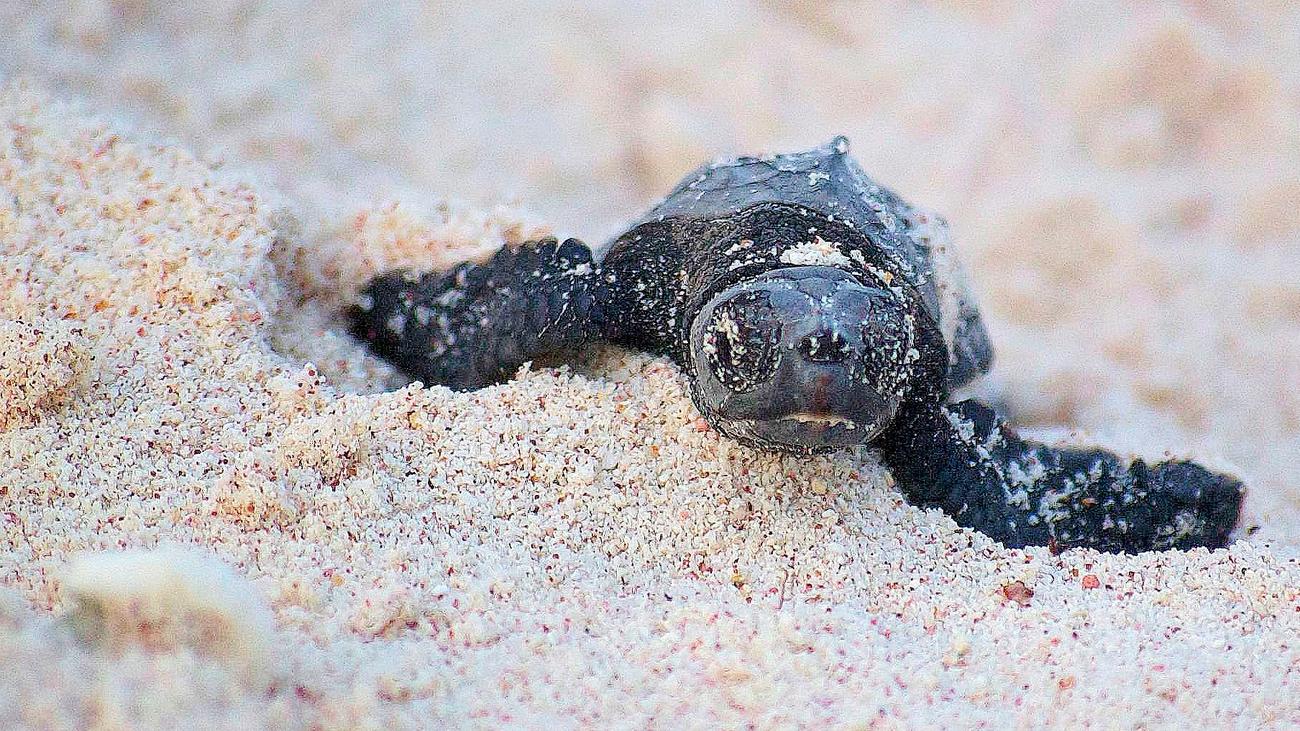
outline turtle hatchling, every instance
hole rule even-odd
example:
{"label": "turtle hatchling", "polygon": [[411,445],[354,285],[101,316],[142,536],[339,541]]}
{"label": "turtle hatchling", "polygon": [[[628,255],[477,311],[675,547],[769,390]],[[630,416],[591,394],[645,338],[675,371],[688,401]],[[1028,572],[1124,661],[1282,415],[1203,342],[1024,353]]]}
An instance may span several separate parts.
{"label": "turtle hatchling", "polygon": [[466,391],[508,379],[526,362],[602,340],[667,356],[682,368],[694,403],[710,425],[725,436],[756,448],[806,454],[860,445],[875,447],[907,498],[917,505],[940,507],[959,524],[981,531],[1008,546],[1088,547],[1113,552],[1224,546],[1237,524],[1243,496],[1241,481],[1182,459],[1151,463],[1091,447],[1041,444],[1021,437],[995,410],[974,400],[951,401],[951,393],[991,369],[992,353],[986,329],[957,267],[943,220],[914,207],[868,177],[850,156],[848,141],[843,136],[810,151],[714,162],[688,175],[669,195],[596,256],[579,240],[544,239],[502,249],[489,260],[420,276],[408,271],[387,272],[370,282],[348,314],[354,334],[415,379]]}

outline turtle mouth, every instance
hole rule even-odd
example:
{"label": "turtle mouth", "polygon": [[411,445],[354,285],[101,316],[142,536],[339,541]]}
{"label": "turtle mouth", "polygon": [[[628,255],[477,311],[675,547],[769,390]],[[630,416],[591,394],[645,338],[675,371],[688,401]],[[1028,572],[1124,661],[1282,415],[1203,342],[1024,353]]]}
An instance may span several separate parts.
{"label": "turtle mouth", "polygon": [[878,425],[864,423],[838,414],[801,411],[778,417],[723,421],[723,432],[735,431],[756,441],[766,447],[780,451],[799,453],[825,452],[867,443],[881,430]]}
{"label": "turtle mouth", "polygon": [[857,429],[857,423],[853,420],[843,416],[832,414],[818,414],[806,412],[800,412],[783,417],[783,419],[810,426],[828,428],[841,426],[850,431]]}

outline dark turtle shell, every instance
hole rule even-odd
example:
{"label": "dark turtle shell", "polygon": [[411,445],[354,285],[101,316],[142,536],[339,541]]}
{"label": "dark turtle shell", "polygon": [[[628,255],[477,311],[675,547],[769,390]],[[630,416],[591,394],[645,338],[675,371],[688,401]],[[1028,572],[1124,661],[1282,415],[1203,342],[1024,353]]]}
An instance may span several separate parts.
{"label": "dark turtle shell", "polygon": [[673,353],[673,341],[684,342],[683,325],[711,295],[741,280],[780,267],[814,264],[834,266],[912,290],[942,335],[949,354],[947,386],[960,387],[989,370],[993,356],[987,334],[950,243],[946,221],[934,214],[915,208],[867,176],[849,154],[849,140],[839,136],[826,145],[805,152],[761,157],[743,157],[707,164],[686,177],[669,195],[608,248],[603,266],[619,280],[619,288],[634,301],[626,315],[631,331],[654,336],[636,344]]}

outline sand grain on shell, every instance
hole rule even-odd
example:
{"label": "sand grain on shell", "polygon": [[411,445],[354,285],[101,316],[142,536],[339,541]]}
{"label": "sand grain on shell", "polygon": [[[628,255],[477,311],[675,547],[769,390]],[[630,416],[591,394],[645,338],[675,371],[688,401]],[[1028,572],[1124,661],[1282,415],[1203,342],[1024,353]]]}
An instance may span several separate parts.
{"label": "sand grain on shell", "polygon": [[[674,368],[665,361],[613,351],[593,352],[595,377],[543,370],[471,395],[410,387],[379,393],[392,374],[298,306],[290,292],[308,280],[288,217],[251,188],[175,148],[146,144],[19,84],[0,94],[0,182],[9,200],[0,270],[0,331],[33,346],[5,354],[5,384],[25,416],[0,433],[0,487],[4,492],[0,654],[12,670],[0,683],[0,724],[66,727],[102,724],[418,725],[425,722],[632,725],[1005,723],[1009,713],[1027,725],[1141,718],[1150,723],[1299,721],[1296,561],[1246,541],[1227,551],[1129,557],[1005,550],[933,513],[906,507],[870,454],[802,460],[755,453],[703,429]],[[269,607],[274,625],[241,656],[273,651],[254,673],[211,644],[255,616]],[[169,551],[69,570],[70,560],[89,551],[150,548],[184,543],[207,558]],[[395,257],[412,244],[387,228],[361,229],[346,245]],[[427,247],[464,233],[435,219],[421,226]],[[483,218],[481,244],[516,224]],[[328,372],[297,357],[306,352],[340,362]],[[81,632],[88,600],[100,635]],[[95,570],[113,570],[114,584],[93,588]],[[226,563],[253,588],[227,578],[211,561]],[[165,596],[215,592],[209,604]],[[296,343],[296,356],[276,351],[276,340]]]}

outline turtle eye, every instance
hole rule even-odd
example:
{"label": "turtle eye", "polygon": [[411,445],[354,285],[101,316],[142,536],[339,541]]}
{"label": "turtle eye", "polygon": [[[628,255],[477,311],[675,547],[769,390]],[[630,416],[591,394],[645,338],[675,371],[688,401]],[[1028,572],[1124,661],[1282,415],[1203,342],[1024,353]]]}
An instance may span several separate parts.
{"label": "turtle eye", "polygon": [[716,308],[704,333],[704,353],[709,367],[719,382],[731,391],[741,393],[752,390],[770,378],[776,371],[781,333],[781,324],[766,292],[744,292],[733,297]]}

